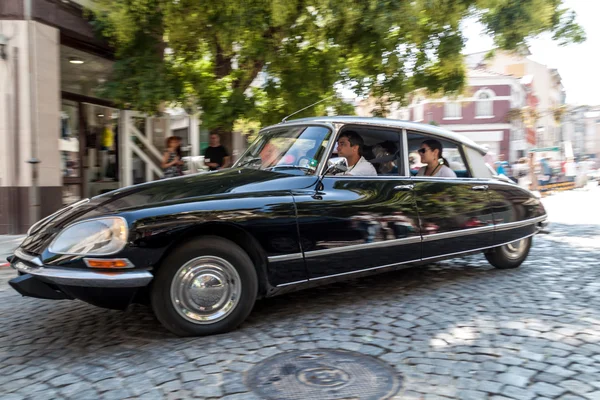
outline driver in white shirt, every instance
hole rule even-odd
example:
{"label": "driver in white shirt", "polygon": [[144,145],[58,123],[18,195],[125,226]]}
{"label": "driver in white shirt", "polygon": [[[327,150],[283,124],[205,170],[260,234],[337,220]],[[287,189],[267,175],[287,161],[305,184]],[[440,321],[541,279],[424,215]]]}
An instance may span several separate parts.
{"label": "driver in white shirt", "polygon": [[364,143],[362,137],[352,130],[342,132],[338,139],[337,151],[339,156],[347,158],[348,166],[348,170],[338,175],[365,176],[377,176],[377,172],[373,165],[366,160],[362,155]]}

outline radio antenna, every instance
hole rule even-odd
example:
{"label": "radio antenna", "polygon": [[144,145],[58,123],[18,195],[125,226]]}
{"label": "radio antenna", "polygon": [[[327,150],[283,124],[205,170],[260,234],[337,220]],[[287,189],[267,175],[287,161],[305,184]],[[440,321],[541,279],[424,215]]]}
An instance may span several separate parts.
{"label": "radio antenna", "polygon": [[325,98],[312,104],[301,109],[289,115],[282,119],[281,123],[285,123],[288,118],[303,111],[320,103],[332,98],[336,96],[337,95],[332,95],[330,96]]}

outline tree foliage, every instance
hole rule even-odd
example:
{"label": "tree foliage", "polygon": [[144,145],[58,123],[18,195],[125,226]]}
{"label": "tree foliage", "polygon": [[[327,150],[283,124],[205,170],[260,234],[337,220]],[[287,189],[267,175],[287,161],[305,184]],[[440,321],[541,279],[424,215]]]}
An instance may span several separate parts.
{"label": "tree foliage", "polygon": [[562,7],[562,0],[224,0],[213,2],[198,0],[95,0],[94,15],[97,28],[115,47],[117,60],[111,80],[105,87],[106,94],[121,105],[153,113],[165,104],[180,104],[190,112],[202,109],[202,121],[211,129],[230,130],[237,119],[242,118],[268,123],[277,122],[286,115],[324,98],[332,98],[297,116],[321,114],[328,112],[349,113],[353,108],[344,102],[336,89],[341,85],[360,95],[385,99],[382,109],[392,101],[405,102],[407,94],[418,87],[436,93],[461,91],[465,82],[465,68],[461,54],[465,42],[460,25],[466,18],[475,15],[494,39],[498,48],[510,50],[525,44],[528,38],[549,31],[561,44],[584,41],[583,30],[575,22],[574,13]]}

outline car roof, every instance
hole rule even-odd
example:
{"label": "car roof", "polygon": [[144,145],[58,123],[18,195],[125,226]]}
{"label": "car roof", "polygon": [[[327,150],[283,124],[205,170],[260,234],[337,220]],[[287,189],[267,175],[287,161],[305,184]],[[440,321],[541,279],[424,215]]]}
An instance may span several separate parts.
{"label": "car roof", "polygon": [[483,155],[486,154],[487,150],[473,141],[473,140],[465,136],[447,129],[432,125],[402,120],[373,117],[339,116],[322,116],[320,117],[314,117],[289,120],[283,123],[263,128],[265,129],[283,126],[289,123],[309,123],[313,122],[328,123],[353,124],[362,125],[369,125],[381,127],[386,127],[403,128],[411,130],[417,130],[424,133],[428,133],[443,138],[462,143],[478,151]]}

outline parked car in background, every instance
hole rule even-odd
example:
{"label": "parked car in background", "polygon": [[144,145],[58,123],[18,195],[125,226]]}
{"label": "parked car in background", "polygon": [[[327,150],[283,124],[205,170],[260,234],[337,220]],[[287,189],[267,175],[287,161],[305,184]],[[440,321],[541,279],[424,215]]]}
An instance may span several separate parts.
{"label": "parked car in background", "polygon": [[[295,120],[265,128],[231,169],[193,174],[124,188],[70,205],[34,225],[10,261],[20,275],[9,282],[22,295],[48,299],[78,299],[101,307],[124,308],[133,302],[148,303],[163,326],[178,335],[208,335],[232,330],[245,320],[257,299],[338,280],[357,277],[482,251],[491,264],[499,269],[517,268],[526,258],[532,245],[532,237],[545,226],[547,216],[538,196],[496,175],[484,163],[485,150],[464,136],[434,126],[386,119],[346,117],[324,117]],[[457,177],[449,178],[415,176],[418,170],[408,161],[425,139],[438,139],[452,160],[450,166]],[[334,154],[339,134],[352,129],[364,140],[363,156],[374,166],[376,176],[341,175],[348,170],[347,160]]]}

